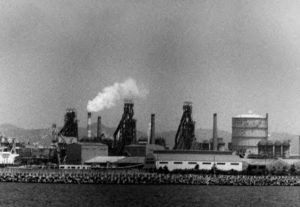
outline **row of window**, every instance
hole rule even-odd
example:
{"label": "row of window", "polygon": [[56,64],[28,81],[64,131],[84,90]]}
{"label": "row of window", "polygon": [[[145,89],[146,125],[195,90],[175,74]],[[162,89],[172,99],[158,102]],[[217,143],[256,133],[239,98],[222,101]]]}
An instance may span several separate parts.
{"label": "row of window", "polygon": [[78,165],[61,165],[60,164],[59,169],[90,169],[90,166]]}
{"label": "row of window", "polygon": [[[209,162],[204,162],[201,164],[206,165],[210,165],[214,163]],[[193,165],[199,164],[196,162],[188,162],[188,164]],[[218,165],[224,165],[227,163],[220,162],[215,163]],[[178,164],[176,165],[180,164],[183,164],[183,162],[175,162],[177,161],[173,162],[173,164]],[[165,162],[161,161],[163,162],[159,162],[159,164],[169,164],[169,162]],[[230,163],[230,165],[239,165],[239,163]]]}

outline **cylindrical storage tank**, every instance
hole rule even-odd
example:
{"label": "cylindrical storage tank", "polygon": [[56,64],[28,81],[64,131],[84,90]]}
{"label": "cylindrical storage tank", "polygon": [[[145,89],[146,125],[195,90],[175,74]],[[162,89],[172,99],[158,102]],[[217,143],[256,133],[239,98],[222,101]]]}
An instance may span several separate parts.
{"label": "cylindrical storage tank", "polygon": [[282,157],[283,156],[282,153],[282,143],[280,141],[276,141],[274,144],[275,150],[275,157]]}
{"label": "cylindrical storage tank", "polygon": [[289,140],[285,140],[287,141],[283,141],[282,148],[283,146],[283,157],[288,158],[289,158],[290,152],[290,144]]}
{"label": "cylindrical storage tank", "polygon": [[246,151],[250,151],[250,153],[257,154],[258,152],[258,145],[259,141],[263,140],[267,140],[268,136],[268,115],[267,113],[265,117],[258,115],[250,113],[251,114],[245,114],[236,116],[232,118],[232,145],[233,151],[241,152],[242,153]]}
{"label": "cylindrical storage tank", "polygon": [[267,145],[267,141],[265,140],[261,140],[260,142],[259,140],[258,147],[258,154],[262,155],[266,155],[267,154],[266,149]]}

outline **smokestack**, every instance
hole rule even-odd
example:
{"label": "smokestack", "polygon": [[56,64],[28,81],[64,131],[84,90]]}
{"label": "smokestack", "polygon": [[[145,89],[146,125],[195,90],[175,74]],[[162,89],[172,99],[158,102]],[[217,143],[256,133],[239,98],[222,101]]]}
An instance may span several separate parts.
{"label": "smokestack", "polygon": [[267,132],[267,141],[269,138],[269,127],[267,126],[269,126],[268,122],[269,116],[267,112],[266,114],[266,118]]}
{"label": "smokestack", "polygon": [[56,137],[57,133],[56,125],[54,122],[52,125],[52,141],[56,141]]}
{"label": "smokestack", "polygon": [[300,156],[300,136],[299,137],[299,144],[298,148],[299,146],[298,150],[299,152],[298,152]]}
{"label": "smokestack", "polygon": [[87,116],[88,114],[87,121],[87,135],[90,140],[91,138],[91,112],[88,112]]}
{"label": "smokestack", "polygon": [[213,150],[216,151],[217,151],[218,147],[218,141],[217,126],[217,115],[215,112],[213,115]]}
{"label": "smokestack", "polygon": [[102,130],[101,121],[101,116],[98,116],[97,123],[97,138],[100,139],[101,139]]}
{"label": "smokestack", "polygon": [[150,144],[154,144],[155,142],[155,114],[151,114],[151,122],[150,137]]}

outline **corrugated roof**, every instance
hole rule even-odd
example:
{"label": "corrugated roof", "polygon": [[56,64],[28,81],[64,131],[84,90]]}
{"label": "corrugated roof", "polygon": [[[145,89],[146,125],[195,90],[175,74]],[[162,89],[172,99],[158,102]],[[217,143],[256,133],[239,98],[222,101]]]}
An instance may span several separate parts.
{"label": "corrugated roof", "polygon": [[108,162],[113,163],[126,157],[122,156],[98,156],[96,157],[95,157],[91,159],[86,161],[85,163],[93,164],[94,163],[106,163]]}
{"label": "corrugated roof", "polygon": [[179,154],[171,153],[172,154],[164,153],[162,154],[156,154],[154,155],[156,159],[156,160],[161,161],[201,161],[220,162],[242,162],[242,160],[239,156],[230,154],[229,155],[223,154],[183,154],[184,153]]}
{"label": "corrugated roof", "polygon": [[257,114],[249,113],[247,114],[241,114],[234,117],[235,118],[266,118],[262,116]]}
{"label": "corrugated roof", "polygon": [[126,157],[124,158],[119,160],[114,163],[122,163],[135,164],[144,163],[145,157]]}
{"label": "corrugated roof", "polygon": [[155,150],[154,153],[157,154],[198,154],[215,155],[231,155],[234,153],[231,151],[221,151],[205,150]]}

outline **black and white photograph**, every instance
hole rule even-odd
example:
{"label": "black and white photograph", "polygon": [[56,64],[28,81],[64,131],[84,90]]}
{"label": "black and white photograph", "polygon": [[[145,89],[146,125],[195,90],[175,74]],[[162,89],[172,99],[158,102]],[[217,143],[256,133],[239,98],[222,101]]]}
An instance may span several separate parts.
{"label": "black and white photograph", "polygon": [[227,207],[231,206],[256,207],[298,207],[300,200],[300,1],[292,0],[81,0],[0,0],[0,207],[26,206],[31,207],[119,207],[167,206],[172,207]]}

